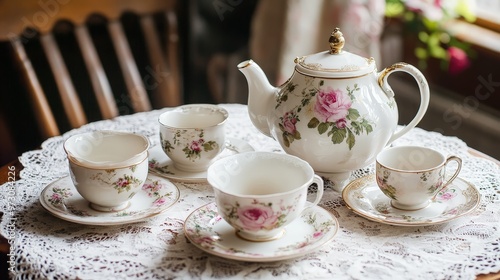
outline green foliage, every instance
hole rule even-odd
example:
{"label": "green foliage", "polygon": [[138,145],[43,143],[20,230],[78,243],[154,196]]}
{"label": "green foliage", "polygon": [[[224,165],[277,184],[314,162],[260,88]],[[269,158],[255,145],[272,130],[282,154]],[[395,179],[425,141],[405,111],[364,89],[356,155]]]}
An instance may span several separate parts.
{"label": "green foliage", "polygon": [[[404,25],[405,32],[411,34],[416,34],[418,38],[418,44],[414,50],[415,57],[419,59],[419,64],[422,68],[427,66],[427,60],[431,58],[442,61],[443,70],[448,70],[449,55],[447,51],[449,47],[455,47],[461,49],[471,57],[471,52],[470,45],[459,41],[451,34],[447,30],[446,25],[453,19],[461,18],[471,22],[475,21],[475,17],[472,5],[470,0],[457,0],[454,6],[439,4],[434,1],[422,0],[415,2],[408,3],[404,0],[386,0],[386,5],[385,16],[389,18],[398,18]],[[419,8],[411,7],[417,3]]]}

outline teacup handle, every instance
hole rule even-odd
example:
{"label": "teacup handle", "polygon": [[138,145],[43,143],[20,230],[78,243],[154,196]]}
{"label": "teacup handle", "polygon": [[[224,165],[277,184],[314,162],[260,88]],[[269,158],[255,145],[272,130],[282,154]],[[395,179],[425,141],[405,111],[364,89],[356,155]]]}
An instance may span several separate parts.
{"label": "teacup handle", "polygon": [[462,164],[462,159],[456,156],[452,156],[448,157],[445,163],[445,167],[450,161],[456,161],[458,164],[457,168],[455,172],[451,178],[445,183],[443,185],[441,189],[443,189],[451,183],[458,175],[461,170]]}
{"label": "teacup handle", "polygon": [[445,169],[447,164],[451,161],[456,161],[458,164],[457,168],[455,172],[451,178],[443,184],[439,190],[437,190],[435,196],[434,194],[433,200],[437,195],[438,193],[444,189],[457,177],[461,170],[462,164],[462,159],[456,156],[449,156],[445,162]]}
{"label": "teacup handle", "polygon": [[321,180],[321,177],[315,174],[313,179],[313,183],[316,183],[317,187],[316,200],[315,198],[314,202],[303,209],[304,212],[305,210],[315,206],[318,205],[318,204],[322,198],[324,190],[324,183],[322,178]]}

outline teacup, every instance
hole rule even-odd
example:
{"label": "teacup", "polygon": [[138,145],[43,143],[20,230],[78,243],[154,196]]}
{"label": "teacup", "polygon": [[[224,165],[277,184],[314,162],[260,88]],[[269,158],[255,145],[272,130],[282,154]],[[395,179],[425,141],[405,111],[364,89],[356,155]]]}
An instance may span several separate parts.
{"label": "teacup", "polygon": [[[219,214],[229,224],[236,229],[236,234],[241,238],[252,241],[267,241],[280,238],[284,233],[284,227],[296,219],[307,208],[317,205],[323,196],[323,181],[319,176],[314,174],[312,167],[306,162],[292,155],[267,152],[249,152],[233,155],[217,160],[208,168],[207,175],[208,182],[214,189],[215,199]],[[317,183],[317,190],[316,197],[313,203],[306,206],[308,187],[313,183]]]}
{"label": "teacup", "polygon": [[[426,207],[438,193],[451,183],[459,174],[462,165],[462,161],[458,156],[453,156],[446,157],[439,152],[429,148],[414,146],[400,146],[386,149],[379,154],[376,159],[376,177],[377,183],[383,193],[391,199],[391,203],[393,207],[404,210],[418,210]],[[451,160],[458,163],[456,170],[452,176],[448,178],[446,172],[446,168]]]}
{"label": "teacup", "polygon": [[228,116],[228,112],[220,106],[207,104],[192,104],[177,107],[164,113],[159,116],[161,146],[163,150],[172,161],[176,168],[183,171],[194,172],[202,171],[206,170],[211,163],[225,148],[225,134],[224,125]]}
{"label": "teacup", "polygon": [[147,177],[148,171],[148,154],[149,142],[147,138],[141,135],[131,133],[110,131],[95,131],[72,136],[65,141],[64,146],[68,158],[70,174],[76,189],[83,198],[90,202],[90,207],[96,210],[105,212],[120,211],[128,207],[132,198],[140,189]]}

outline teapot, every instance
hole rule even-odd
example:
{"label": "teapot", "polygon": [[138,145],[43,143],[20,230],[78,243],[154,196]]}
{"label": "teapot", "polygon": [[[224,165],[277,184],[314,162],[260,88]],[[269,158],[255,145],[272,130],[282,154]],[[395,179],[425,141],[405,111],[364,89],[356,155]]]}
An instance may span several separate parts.
{"label": "teapot", "polygon": [[[261,68],[251,58],[236,65],[245,76],[248,83],[248,106],[249,116],[254,126],[262,133],[277,140],[285,152],[307,161],[324,180],[326,186],[331,186],[334,190],[341,191],[349,181],[352,172],[373,163],[378,153],[392,142],[407,133],[418,124],[427,111],[430,97],[428,84],[422,73],[412,65],[400,62],[378,72],[373,58],[365,58],[343,50],[345,40],[339,28],[335,28],[329,39],[330,50],[295,58],[295,68],[291,77],[283,84],[277,87],[272,86]],[[398,129],[398,111],[393,92],[387,80],[390,74],[399,71],[406,72],[416,80],[420,94],[420,106],[414,118],[404,128]]]}

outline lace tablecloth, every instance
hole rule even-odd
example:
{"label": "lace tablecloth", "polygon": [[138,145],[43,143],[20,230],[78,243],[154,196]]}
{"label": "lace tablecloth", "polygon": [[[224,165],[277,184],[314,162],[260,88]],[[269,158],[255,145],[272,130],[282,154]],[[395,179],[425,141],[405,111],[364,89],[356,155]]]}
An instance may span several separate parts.
{"label": "lace tablecloth", "polygon": [[[21,279],[124,279],[128,278],[149,279],[208,279],[213,278],[288,279],[474,279],[476,274],[500,272],[500,173],[497,165],[488,160],[471,156],[465,143],[459,139],[416,128],[395,142],[395,145],[412,144],[430,146],[446,154],[456,154],[465,161],[460,177],[474,184],[481,192],[481,205],[475,212],[443,224],[417,227],[400,227],[373,222],[356,215],[346,207],[339,193],[327,188],[320,205],[335,215],[339,221],[340,229],[332,241],[315,252],[296,259],[266,263],[241,262],[213,256],[198,249],[187,241],[183,232],[184,219],[195,209],[213,200],[213,192],[206,183],[175,183],[182,193],[178,203],[164,213],[143,222],[116,226],[86,226],[60,220],[43,209],[39,202],[39,194],[47,184],[68,174],[67,161],[62,147],[63,141],[73,134],[100,129],[129,131],[147,135],[154,146],[159,143],[157,118],[163,110],[158,110],[92,123],[42,143],[42,149],[25,153],[19,158],[24,167],[19,181],[0,186],[0,202],[4,217],[1,224],[1,234],[10,238],[12,257],[16,263],[12,274]],[[258,132],[249,121],[246,105],[224,104],[230,115],[227,125],[228,136],[245,140],[257,150],[281,152],[277,142]],[[353,173],[352,179],[374,172],[374,164]]]}

